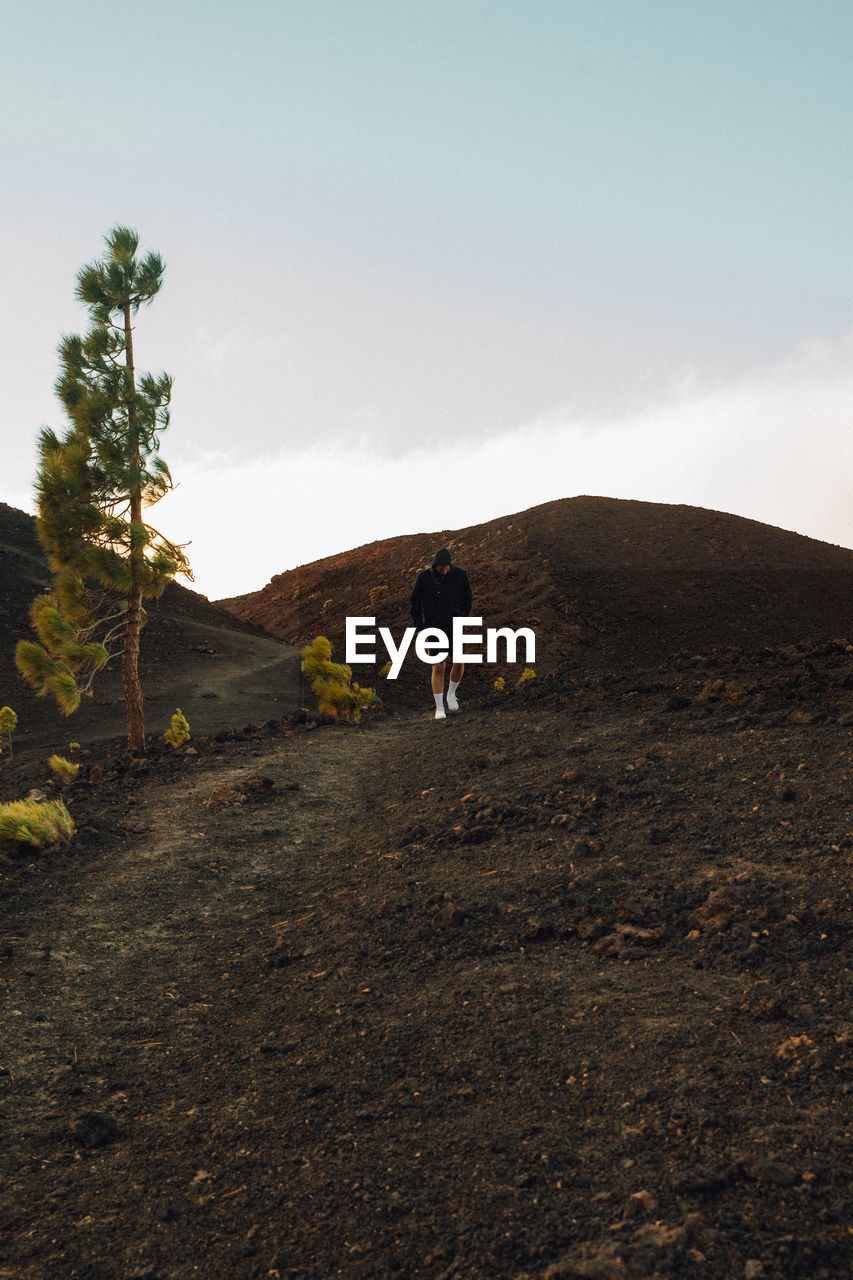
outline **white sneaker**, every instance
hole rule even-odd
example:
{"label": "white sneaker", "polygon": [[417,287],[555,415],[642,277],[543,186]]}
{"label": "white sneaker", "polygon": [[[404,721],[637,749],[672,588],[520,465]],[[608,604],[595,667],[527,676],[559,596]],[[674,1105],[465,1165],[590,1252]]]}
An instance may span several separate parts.
{"label": "white sneaker", "polygon": [[448,693],[446,700],[448,710],[452,712],[457,712],[459,709],[459,704],[455,696]]}
{"label": "white sneaker", "polygon": [[438,720],[447,719],[445,712],[443,708],[437,708],[435,712],[435,719]]}

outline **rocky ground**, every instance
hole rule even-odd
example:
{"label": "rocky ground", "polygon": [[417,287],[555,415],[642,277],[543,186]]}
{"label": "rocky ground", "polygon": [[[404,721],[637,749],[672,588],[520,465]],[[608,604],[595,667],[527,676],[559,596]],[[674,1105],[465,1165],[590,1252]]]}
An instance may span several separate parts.
{"label": "rocky ground", "polygon": [[[377,543],[277,578],[262,592],[230,602],[243,621],[176,587],[153,612],[142,650],[151,748],[143,762],[125,752],[118,673],[108,673],[81,715],[67,722],[15,681],[11,656],[33,594],[50,582],[28,518],[0,504],[0,701],[20,711],[13,758],[0,756],[0,801],[55,790],[45,755],[62,749],[82,766],[64,796],[78,826],[73,842],[40,856],[14,849],[0,861],[0,1280],[216,1280],[419,1277],[435,1280],[661,1280],[835,1280],[853,1271],[851,1195],[853,553],[714,512],[577,498],[469,530]],[[323,631],[341,645],[344,616],[376,612],[378,625],[403,625],[412,577],[442,540],[469,570],[485,625],[534,624],[539,638],[535,681],[517,689],[518,669],[469,668],[459,716],[435,723],[423,669],[411,661],[394,686],[374,680],[386,703],[357,726],[331,725],[304,711],[295,646]],[[194,737],[176,752],[160,737],[176,704],[187,712]]]}
{"label": "rocky ground", "polygon": [[[843,1277],[851,1272],[851,916],[853,649],[840,637],[818,644],[680,654],[653,666],[583,674],[568,666],[502,695],[482,681],[468,685],[461,713],[442,725],[408,704],[348,728],[288,716],[231,734],[203,735],[179,753],[157,744],[146,763],[128,762],[116,745],[91,744],[67,800],[80,828],[74,843],[45,857],[10,857],[1,865],[0,1277],[419,1277],[487,1280]],[[22,760],[2,774],[6,792],[43,782],[43,766]]]}

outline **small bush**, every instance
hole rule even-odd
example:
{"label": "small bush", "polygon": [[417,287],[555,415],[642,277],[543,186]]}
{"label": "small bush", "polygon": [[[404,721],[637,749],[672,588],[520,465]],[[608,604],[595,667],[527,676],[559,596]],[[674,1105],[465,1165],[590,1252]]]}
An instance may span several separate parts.
{"label": "small bush", "polygon": [[0,805],[0,852],[18,845],[30,845],[39,849],[47,848],[70,839],[75,830],[72,818],[62,800],[44,801],[28,799]]}
{"label": "small bush", "polygon": [[74,781],[79,771],[80,767],[79,763],[74,763],[61,756],[54,754],[48,760],[49,766],[61,781],[69,784]]}
{"label": "small bush", "polygon": [[517,682],[517,687],[522,687],[526,684],[535,679],[535,671],[531,668],[527,667],[522,673]]}
{"label": "small bush", "polygon": [[499,676],[494,682],[493,687],[499,693],[503,693],[506,688],[506,681],[503,676]]}
{"label": "small bush", "polygon": [[332,648],[327,637],[319,636],[302,650],[303,670],[311,682],[311,687],[318,701],[318,709],[325,714],[351,722],[358,722],[362,710],[380,701],[373,689],[364,688],[353,682],[351,668],[345,664],[339,664],[331,662]]}
{"label": "small bush", "polygon": [[17,726],[18,720],[17,714],[8,706],[0,707],[0,755],[2,752],[4,744],[8,747],[10,759],[12,755],[12,734]]}
{"label": "small bush", "polygon": [[171,726],[163,735],[164,739],[176,749],[190,738],[190,727],[182,711],[179,707],[171,718]]}
{"label": "small bush", "polygon": [[390,672],[392,664],[390,660],[379,669],[378,674],[379,678],[386,678]]}

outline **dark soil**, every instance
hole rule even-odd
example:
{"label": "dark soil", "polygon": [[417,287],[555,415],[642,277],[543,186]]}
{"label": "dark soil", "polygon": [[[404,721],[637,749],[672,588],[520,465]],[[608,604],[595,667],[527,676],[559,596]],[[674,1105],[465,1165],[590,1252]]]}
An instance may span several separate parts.
{"label": "dark soil", "polygon": [[[129,761],[116,742],[84,745],[80,777],[65,796],[79,827],[74,843],[40,857],[11,856],[0,866],[2,1037],[0,1052],[0,1277],[423,1277],[467,1280],[686,1277],[843,1277],[851,1273],[851,1035],[853,648],[841,630],[779,637],[772,622],[760,644],[730,646],[742,602],[716,602],[724,644],[677,645],[647,661],[654,637],[619,648],[606,626],[586,645],[569,645],[530,685],[498,694],[484,672],[462,684],[462,712],[435,723],[422,668],[388,693],[392,707],[350,728],[257,708],[255,727],[199,736],[177,753],[155,738],[147,761]],[[44,783],[44,766],[22,754],[0,771],[5,798]],[[800,584],[805,611],[819,595],[820,544],[806,546]],[[843,587],[845,567],[828,547],[825,569]]]}

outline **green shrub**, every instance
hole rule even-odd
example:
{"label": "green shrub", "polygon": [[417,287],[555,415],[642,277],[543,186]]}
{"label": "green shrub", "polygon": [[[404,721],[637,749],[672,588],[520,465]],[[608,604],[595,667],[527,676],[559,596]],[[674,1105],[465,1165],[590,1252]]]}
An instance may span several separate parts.
{"label": "green shrub", "polygon": [[527,667],[522,673],[517,682],[517,687],[522,687],[527,683],[535,679],[535,671],[531,668]]}
{"label": "green shrub", "polygon": [[179,707],[171,718],[171,727],[163,735],[164,739],[176,749],[190,738],[190,727],[182,711]]}
{"label": "green shrub", "polygon": [[506,688],[506,679],[502,676],[498,676],[493,683],[494,690],[502,694]]}
{"label": "green shrub", "polygon": [[380,701],[373,689],[363,688],[352,681],[352,671],[348,665],[331,662],[332,648],[327,637],[319,636],[302,650],[303,671],[311,682],[311,687],[318,701],[318,709],[325,714],[351,722],[358,722],[362,710]]}
{"label": "green shrub", "polygon": [[12,755],[12,734],[17,726],[18,720],[17,714],[8,706],[0,707],[0,754],[2,754],[4,740],[9,751],[10,759]]}
{"label": "green shrub", "polygon": [[22,844],[31,845],[39,849],[44,849],[70,839],[75,830],[73,821],[62,800],[46,801],[28,799],[0,805],[0,851]]}
{"label": "green shrub", "polygon": [[61,756],[54,754],[48,760],[49,766],[61,781],[69,784],[74,781],[79,771],[80,767],[79,763],[74,763]]}

